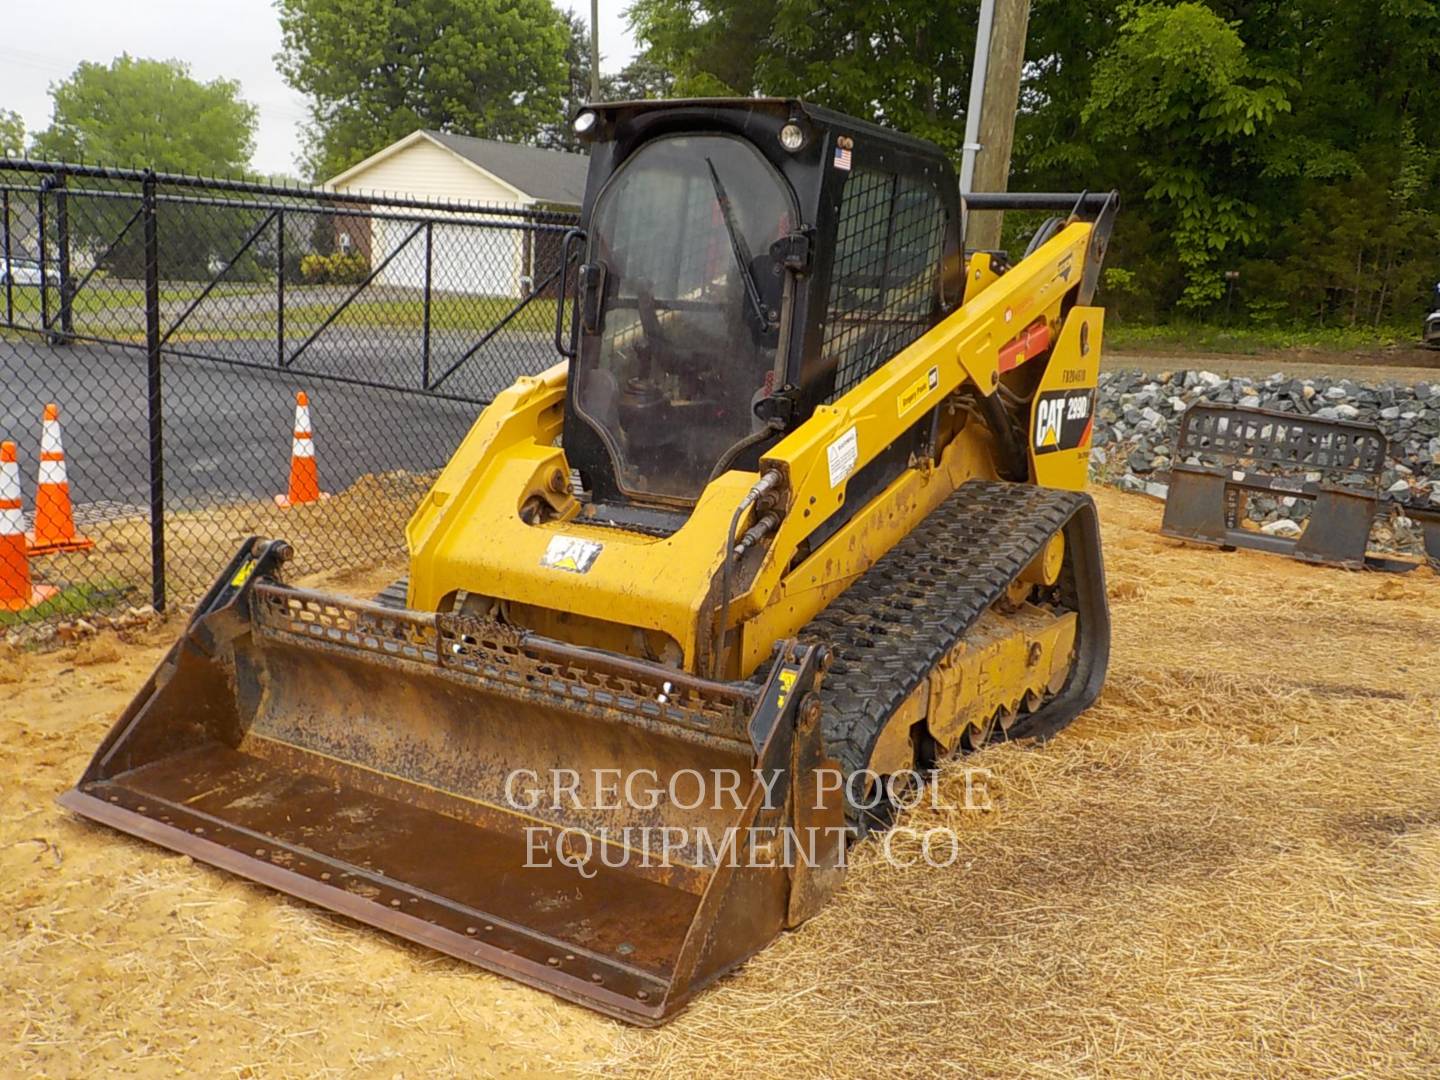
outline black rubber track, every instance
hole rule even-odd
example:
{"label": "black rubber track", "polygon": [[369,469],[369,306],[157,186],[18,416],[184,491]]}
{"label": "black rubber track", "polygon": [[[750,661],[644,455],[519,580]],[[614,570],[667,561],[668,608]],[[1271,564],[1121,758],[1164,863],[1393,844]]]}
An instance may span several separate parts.
{"label": "black rubber track", "polygon": [[[801,640],[830,646],[833,662],[819,692],[826,747],[848,775],[865,767],[885,722],[971,628],[1058,531],[1065,530],[1066,557],[1061,579],[1049,598],[1060,607],[1079,612],[1076,659],[1066,686],[1034,712],[1020,718],[1008,731],[1008,738],[1048,737],[1068,724],[1097,698],[1108,662],[1110,628],[1094,503],[1088,495],[1023,484],[976,480],[965,483],[803,629]],[[863,833],[875,815],[849,804],[846,817]]]}

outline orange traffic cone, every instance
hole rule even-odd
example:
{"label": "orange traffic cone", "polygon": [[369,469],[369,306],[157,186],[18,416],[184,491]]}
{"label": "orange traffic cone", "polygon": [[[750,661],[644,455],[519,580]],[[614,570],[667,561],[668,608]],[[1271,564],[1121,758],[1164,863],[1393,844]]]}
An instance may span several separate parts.
{"label": "orange traffic cone", "polygon": [[287,494],[274,496],[277,505],[285,507],[315,502],[328,496],[320,491],[319,486],[317,465],[315,460],[308,397],[304,391],[296,393],[296,404],[291,461]]}
{"label": "orange traffic cone", "polygon": [[33,585],[30,574],[21,498],[20,476],[15,442],[7,441],[0,443],[0,611],[21,612],[37,605],[57,592],[55,587]]}
{"label": "orange traffic cone", "polygon": [[78,534],[73,517],[57,404],[51,403],[45,406],[42,428],[41,448],[33,532],[30,538],[30,554],[36,555],[85,550],[94,547],[94,541]]}

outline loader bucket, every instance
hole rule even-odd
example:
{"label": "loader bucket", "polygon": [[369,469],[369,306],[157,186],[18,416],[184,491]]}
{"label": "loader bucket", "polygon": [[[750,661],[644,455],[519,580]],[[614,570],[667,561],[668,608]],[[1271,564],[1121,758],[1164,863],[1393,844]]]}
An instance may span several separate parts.
{"label": "loader bucket", "polygon": [[60,799],[72,811],[403,937],[631,1022],[658,1024],[697,991],[815,910],[838,879],[843,852],[841,795],[818,782],[823,762],[814,689],[821,664],[820,649],[786,644],[763,681],[729,684],[543,639],[468,617],[405,611],[288,588],[277,579],[287,544],[248,541],[199,607],[186,631],[106,737],[80,782]]}

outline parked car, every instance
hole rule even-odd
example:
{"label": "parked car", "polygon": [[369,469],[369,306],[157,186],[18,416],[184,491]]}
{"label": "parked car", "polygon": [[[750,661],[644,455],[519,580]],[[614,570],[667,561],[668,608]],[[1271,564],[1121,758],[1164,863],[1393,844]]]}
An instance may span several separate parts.
{"label": "parked car", "polygon": [[1432,348],[1440,349],[1440,281],[1435,286],[1433,300],[1433,309],[1425,319],[1423,339],[1426,345]]}
{"label": "parked car", "polygon": [[11,284],[18,286],[38,286],[42,283],[43,277],[39,261],[15,258],[7,261],[0,255],[0,285]]}

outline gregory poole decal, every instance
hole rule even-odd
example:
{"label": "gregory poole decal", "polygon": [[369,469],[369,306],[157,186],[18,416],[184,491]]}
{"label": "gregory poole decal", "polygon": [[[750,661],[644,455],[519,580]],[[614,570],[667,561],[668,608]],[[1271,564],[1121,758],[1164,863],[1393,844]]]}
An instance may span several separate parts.
{"label": "gregory poole decal", "polygon": [[1036,403],[1032,446],[1036,454],[1080,448],[1089,442],[1092,427],[1095,392],[1093,388],[1043,392]]}
{"label": "gregory poole decal", "polygon": [[602,543],[564,535],[557,535],[551,538],[540,561],[541,565],[548,568],[583,574],[588,572],[603,549]]}
{"label": "gregory poole decal", "polygon": [[909,386],[900,393],[897,398],[897,406],[898,416],[902,418],[912,411],[924,397],[939,386],[939,375],[938,366],[932,366],[925,375],[920,376]]}

